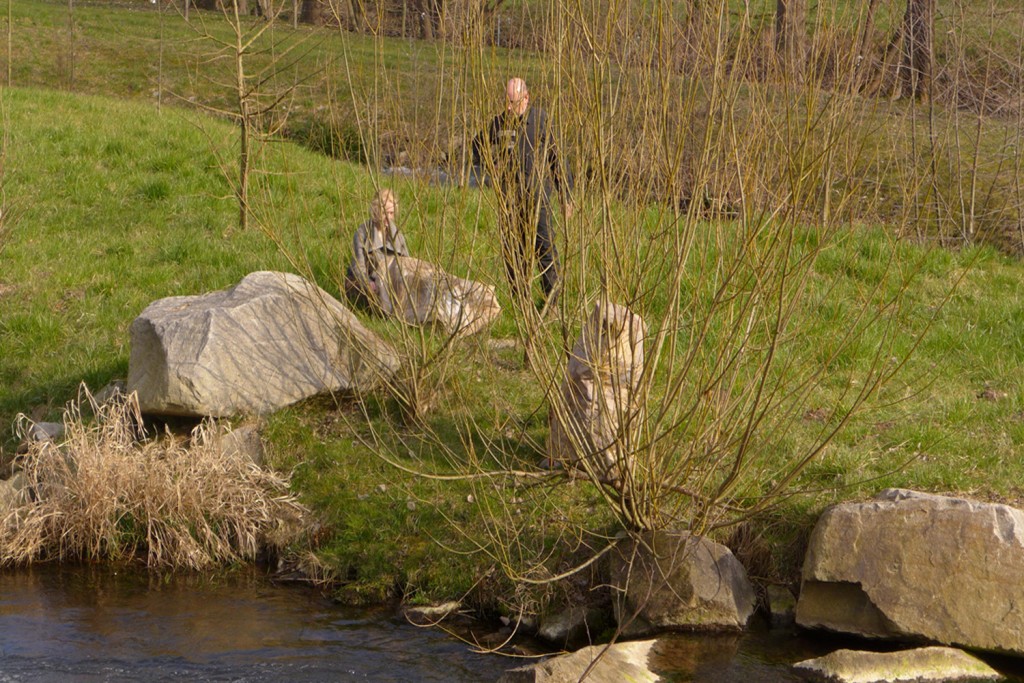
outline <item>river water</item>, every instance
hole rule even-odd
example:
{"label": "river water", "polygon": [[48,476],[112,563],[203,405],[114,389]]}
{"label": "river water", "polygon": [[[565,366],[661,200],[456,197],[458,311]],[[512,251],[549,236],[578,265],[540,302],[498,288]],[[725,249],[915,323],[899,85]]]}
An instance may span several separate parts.
{"label": "river water", "polygon": [[339,607],[306,586],[276,586],[254,572],[225,577],[163,576],[96,568],[43,568],[0,574],[0,681],[159,681],[182,680],[233,681],[494,681],[510,664],[506,658],[480,656],[437,629],[422,629],[408,624],[391,609],[355,609]]}
{"label": "river water", "polygon": [[[41,567],[0,574],[0,681],[340,681],[421,682],[495,681],[506,668],[521,665],[523,660],[475,653],[465,644],[439,630],[413,627],[389,608],[361,609],[341,607],[306,586],[273,584],[257,571],[236,572],[228,576],[161,575],[99,567]],[[668,673],[668,680],[701,683],[783,683],[800,681],[789,669],[793,662],[852,645],[847,641],[756,627],[743,636],[671,636],[662,640],[658,668]],[[1003,661],[1003,668],[1017,666],[1013,661]]]}

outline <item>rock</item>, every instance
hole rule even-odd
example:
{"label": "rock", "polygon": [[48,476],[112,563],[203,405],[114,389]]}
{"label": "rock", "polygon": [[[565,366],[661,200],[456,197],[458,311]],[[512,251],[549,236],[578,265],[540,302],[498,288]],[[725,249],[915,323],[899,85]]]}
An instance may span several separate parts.
{"label": "rock", "polygon": [[35,422],[29,427],[26,436],[26,441],[39,443],[44,442],[53,442],[62,438],[65,432],[65,428],[63,423],[44,422]]}
{"label": "rock", "polygon": [[796,600],[791,591],[784,586],[774,585],[769,585],[766,590],[768,606],[770,614],[770,623],[772,628],[780,628],[792,625],[795,621],[795,614]]}
{"label": "rock", "polygon": [[33,445],[53,445],[63,437],[65,433],[64,423],[42,422],[35,422],[21,414],[18,419],[17,432],[22,438],[15,452],[19,455],[27,454]]}
{"label": "rock", "polygon": [[297,275],[265,271],[252,273],[232,288],[197,296],[169,297],[150,304],[132,324],[128,390],[137,392],[140,409],[145,413],[190,416],[226,416],[248,413],[264,414],[317,394],[333,391],[368,389],[389,377],[400,364],[395,352],[361,324],[355,315],[326,292]]}
{"label": "rock", "polygon": [[842,683],[897,683],[915,681],[999,680],[1004,677],[980,660],[958,649],[943,647],[926,647],[902,651],[882,653],[850,650],[839,650],[822,657],[796,663],[793,668],[818,680]]}
{"label": "rock", "polygon": [[431,626],[438,623],[454,614],[458,613],[461,608],[461,604],[455,600],[437,605],[425,606],[405,606],[402,611],[404,617],[411,623],[421,626]]}
{"label": "rock", "polygon": [[124,380],[118,379],[110,382],[106,385],[98,392],[93,397],[97,405],[101,406],[122,400],[127,396],[127,385]]}
{"label": "rock", "polygon": [[264,467],[266,460],[266,449],[258,425],[240,425],[233,429],[219,429],[215,432],[216,446],[225,457],[234,457],[241,456],[246,458],[259,467]]}
{"label": "rock", "polygon": [[870,502],[838,504],[823,513],[812,534],[803,568],[803,581],[796,616],[799,625],[873,637],[920,638],[978,649],[1024,654],[1024,573],[1024,513],[1011,507],[891,488]]}
{"label": "rock", "polygon": [[668,630],[734,630],[744,628],[754,610],[755,594],[742,565],[725,546],[684,532],[649,532],[623,539],[611,553],[610,575],[616,619],[626,637]]}
{"label": "rock", "polygon": [[516,349],[517,343],[515,339],[499,339],[491,338],[486,340],[486,347],[490,350],[494,352],[510,351]]}
{"label": "rock", "polygon": [[395,316],[409,324],[416,325],[433,324],[438,326],[450,335],[463,336],[473,334],[487,327],[497,319],[501,309],[492,286],[456,277],[425,261],[410,257],[396,256],[389,259],[388,279]]}
{"label": "rock", "polygon": [[592,663],[597,660],[585,680],[589,683],[655,682],[662,679],[648,668],[648,662],[655,640],[617,643],[608,646],[600,645],[587,647],[570,654],[550,658],[539,663],[513,669],[507,672],[499,679],[499,683],[576,683]]}
{"label": "rock", "polygon": [[646,334],[646,327],[642,319],[623,306],[599,300],[585,325],[568,361],[567,374],[549,412],[548,457],[569,465],[581,466],[597,479],[617,481],[625,450],[622,446],[623,433],[642,421],[640,406],[636,398],[636,391],[644,361],[643,341]]}
{"label": "rock", "polygon": [[594,638],[606,627],[610,625],[610,619],[603,610],[588,605],[572,605],[563,610],[543,615],[540,620],[540,624],[537,635],[559,647],[565,647],[571,644],[588,642],[593,642]]}
{"label": "rock", "polygon": [[30,500],[31,496],[28,487],[27,479],[24,473],[18,472],[8,479],[4,480],[0,480],[0,520],[12,511]]}

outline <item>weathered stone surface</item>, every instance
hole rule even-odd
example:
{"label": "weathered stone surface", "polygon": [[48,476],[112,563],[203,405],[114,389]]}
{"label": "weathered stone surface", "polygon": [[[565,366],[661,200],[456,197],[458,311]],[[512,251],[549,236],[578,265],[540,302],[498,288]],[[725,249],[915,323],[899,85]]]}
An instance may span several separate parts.
{"label": "weathered stone surface", "polygon": [[648,668],[648,662],[655,640],[619,643],[608,646],[590,646],[567,655],[550,658],[539,663],[510,670],[499,679],[499,683],[576,683],[592,663],[597,660],[586,679],[590,683],[622,683],[626,681],[640,683],[655,682],[662,679]]}
{"label": "weathered stone surface", "polygon": [[64,436],[65,428],[63,423],[43,422],[38,422],[30,424],[26,436],[26,442],[47,442],[58,441]]}
{"label": "weathered stone surface", "polygon": [[438,623],[454,614],[458,613],[461,608],[461,603],[455,601],[451,601],[435,605],[411,606],[405,606],[402,611],[404,617],[411,623],[422,626],[433,625]]}
{"label": "weathered stone surface", "polygon": [[795,669],[814,679],[842,683],[898,683],[914,681],[1001,680],[1003,676],[980,660],[958,649],[943,647],[926,647],[887,653],[847,650],[839,650],[819,658],[803,661],[794,665]]}
{"label": "weathered stone surface", "polygon": [[103,406],[114,402],[123,400],[127,395],[127,385],[125,380],[115,379],[110,382],[94,395],[94,399],[97,405]]}
{"label": "weathered stone surface", "polygon": [[33,444],[55,444],[63,438],[65,433],[65,427],[63,423],[43,422],[33,422],[23,415],[19,415],[17,431],[21,437],[21,441],[16,450],[17,454],[22,455],[28,452]]}
{"label": "weathered stone surface", "polygon": [[608,612],[597,607],[581,604],[577,604],[541,616],[537,635],[542,638],[560,647],[565,647],[571,644],[580,644],[592,642],[597,635],[606,627],[610,625],[611,616]]}
{"label": "weathered stone surface", "polygon": [[497,319],[501,309],[492,286],[456,277],[425,261],[410,257],[396,256],[389,259],[388,279],[395,316],[409,324],[416,325],[435,324],[449,334],[461,336],[473,334],[492,324]]}
{"label": "weathered stone surface", "polygon": [[795,614],[796,600],[791,591],[784,586],[774,585],[769,585],[766,590],[771,626],[775,628],[790,626],[795,622]]}
{"label": "weathered stone surface", "polygon": [[216,444],[222,454],[228,457],[243,456],[259,467],[264,467],[266,460],[266,449],[258,425],[247,424],[239,426],[233,429],[222,429],[215,432]]}
{"label": "weathered stone surface", "polygon": [[140,408],[145,413],[193,416],[226,416],[245,413],[266,413],[323,392],[369,388],[392,374],[400,364],[394,351],[359,322],[355,315],[326,292],[297,275],[267,271],[252,273],[232,288],[197,296],[169,297],[150,304],[132,324],[128,392],[137,391]]}
{"label": "weathered stone surface", "polygon": [[755,594],[742,565],[725,546],[684,532],[647,532],[621,541],[611,554],[610,580],[614,593],[615,616],[625,636],[629,637],[667,630],[716,630],[744,628],[754,610]]}
{"label": "weathered stone surface", "polygon": [[0,480],[0,519],[26,502],[30,499],[30,493],[28,489],[28,484],[26,476],[22,472],[18,472],[6,480]]}
{"label": "weathered stone surface", "polygon": [[839,504],[824,512],[811,537],[803,569],[803,583],[796,616],[798,624],[873,637],[913,637],[974,648],[1024,654],[1024,513],[1011,507],[893,489],[866,503]]}
{"label": "weathered stone surface", "polygon": [[642,421],[636,390],[644,362],[644,341],[646,327],[642,319],[624,306],[599,300],[575,344],[568,363],[566,376],[549,412],[548,455],[552,460],[588,468],[596,478],[613,481],[618,479],[625,455],[623,435]]}

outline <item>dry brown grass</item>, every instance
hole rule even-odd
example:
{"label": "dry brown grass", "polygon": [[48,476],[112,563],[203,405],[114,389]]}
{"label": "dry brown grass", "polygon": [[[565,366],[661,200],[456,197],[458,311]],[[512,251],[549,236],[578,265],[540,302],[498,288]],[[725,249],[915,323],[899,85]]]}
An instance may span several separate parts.
{"label": "dry brown grass", "polygon": [[[299,535],[304,510],[289,493],[287,478],[256,466],[245,454],[220,451],[215,423],[203,422],[187,440],[167,436],[154,440],[140,439],[141,416],[134,394],[125,400],[100,406],[84,388],[78,401],[71,404],[63,416],[66,432],[62,443],[34,443],[23,461],[23,469],[31,496],[0,519],[0,563],[7,565],[46,560],[118,560],[144,557],[148,566],[198,569],[213,565],[252,560],[263,547],[282,547]],[[95,417],[87,421],[82,409],[91,409]],[[27,428],[31,423],[22,417],[21,428]]]}

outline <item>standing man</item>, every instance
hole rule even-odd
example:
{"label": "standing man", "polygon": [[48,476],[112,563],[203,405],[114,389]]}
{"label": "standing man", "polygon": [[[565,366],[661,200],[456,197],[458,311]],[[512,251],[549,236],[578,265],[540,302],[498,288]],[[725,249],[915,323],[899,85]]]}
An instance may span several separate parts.
{"label": "standing man", "polygon": [[506,110],[492,119],[487,128],[473,139],[473,159],[492,179],[499,203],[499,227],[506,272],[514,299],[530,296],[534,260],[538,262],[545,300],[550,304],[557,298],[558,266],[551,216],[551,191],[558,190],[565,219],[571,218],[573,208],[568,195],[572,179],[568,169],[562,169],[547,115],[541,108],[530,106],[530,97],[525,81],[519,77],[508,80],[506,91]]}

